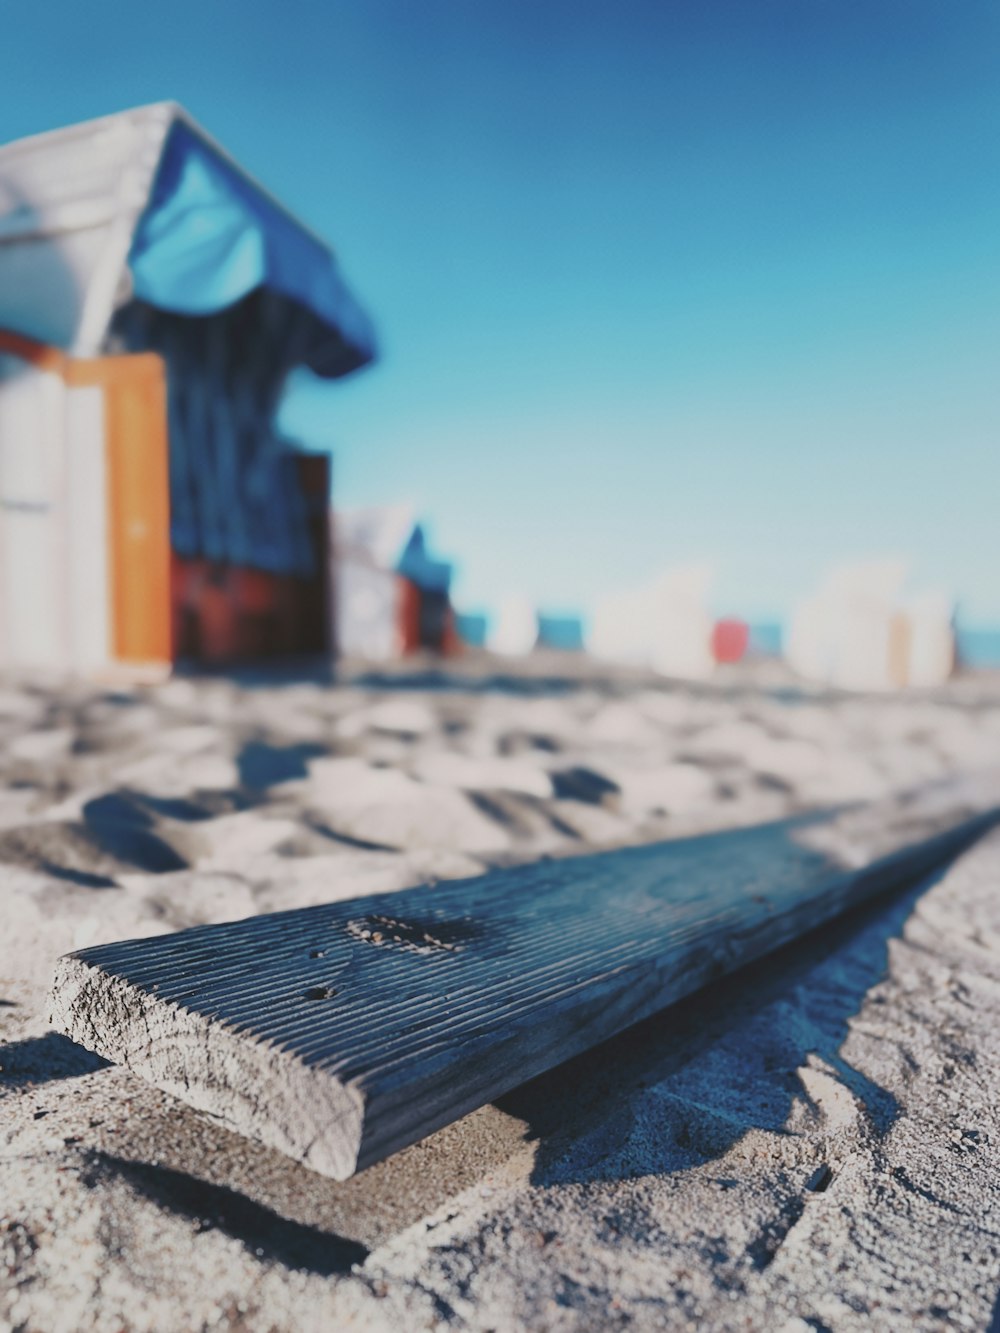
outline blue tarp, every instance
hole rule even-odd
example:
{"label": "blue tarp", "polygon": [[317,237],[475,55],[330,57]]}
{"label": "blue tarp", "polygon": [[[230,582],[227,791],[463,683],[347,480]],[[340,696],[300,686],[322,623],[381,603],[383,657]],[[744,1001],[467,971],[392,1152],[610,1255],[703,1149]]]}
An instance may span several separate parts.
{"label": "blue tarp", "polygon": [[752,657],[776,658],[782,656],[783,644],[783,631],[781,625],[775,622],[759,622],[750,624],[747,654]]}
{"label": "blue tarp", "polygon": [[558,615],[538,613],[538,647],[569,651],[582,651],[584,647],[584,637],[582,620],[579,616],[569,615]]}
{"label": "blue tarp", "polygon": [[457,613],[455,619],[457,635],[463,642],[471,647],[482,648],[486,646],[488,631],[488,619],[484,614],[476,613]]}
{"label": "blue tarp", "polygon": [[209,315],[232,305],[257,287],[266,286],[297,302],[319,322],[304,361],[317,373],[329,377],[345,374],[369,362],[374,354],[374,336],[369,320],[343,283],[331,253],[181,119],[171,129],[148,205],[136,228],[129,260],[136,296],[161,309],[187,315]]}
{"label": "blue tarp", "polygon": [[434,559],[427,554],[424,532],[419,523],[414,529],[396,566],[397,572],[403,575],[425,591],[447,593],[451,584],[452,568],[450,563]]}

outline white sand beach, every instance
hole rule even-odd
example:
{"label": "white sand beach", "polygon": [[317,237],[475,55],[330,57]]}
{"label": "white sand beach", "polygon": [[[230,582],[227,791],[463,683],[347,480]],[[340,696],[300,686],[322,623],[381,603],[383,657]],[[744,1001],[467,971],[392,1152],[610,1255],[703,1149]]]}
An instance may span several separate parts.
{"label": "white sand beach", "polygon": [[430,662],[324,680],[182,678],[142,687],[5,679],[0,695],[0,1330],[137,1330],[664,1329],[885,1330],[989,1327],[1000,1281],[1000,835],[988,836],[944,873],[820,931],[340,1185],[233,1134],[50,1030],[45,1001],[55,958],[78,947],[480,873],[482,869],[749,824],[828,804],[871,798],[958,770],[994,765],[1000,742],[1000,679],[968,675],[937,691],[888,697],[833,695],[801,686],[776,666],[732,668],[707,685],[685,686],[553,655],[524,663],[472,657],[446,671]]}

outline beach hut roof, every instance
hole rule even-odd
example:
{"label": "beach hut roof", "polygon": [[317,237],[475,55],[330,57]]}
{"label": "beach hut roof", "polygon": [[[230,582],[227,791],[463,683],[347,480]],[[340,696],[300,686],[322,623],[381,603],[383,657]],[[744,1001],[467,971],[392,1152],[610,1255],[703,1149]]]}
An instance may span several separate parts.
{"label": "beach hut roof", "polygon": [[133,297],[164,310],[186,315],[215,314],[261,286],[279,293],[305,310],[311,327],[302,361],[321,376],[337,377],[369,362],[375,353],[370,320],[346,287],[330,248],[239,166],[179,105],[166,101],[26,138],[0,148],[0,325],[85,357],[103,351],[115,311]]}
{"label": "beach hut roof", "polygon": [[354,509],[338,509],[335,514],[334,529],[336,544],[341,551],[383,569],[395,569],[410,542],[416,523],[415,508],[408,503],[402,502],[395,504]]}
{"label": "beach hut roof", "polygon": [[406,502],[392,505],[337,511],[334,520],[334,531],[337,548],[341,555],[381,569],[392,570],[404,575],[426,590],[447,592],[451,581],[453,565],[430,556],[423,527],[416,521],[414,508]]}

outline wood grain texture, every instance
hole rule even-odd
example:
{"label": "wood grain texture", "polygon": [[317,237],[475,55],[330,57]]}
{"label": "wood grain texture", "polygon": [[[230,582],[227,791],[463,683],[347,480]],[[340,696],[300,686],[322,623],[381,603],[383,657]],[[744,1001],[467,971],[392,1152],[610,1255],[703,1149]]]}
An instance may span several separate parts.
{"label": "wood grain texture", "polygon": [[86,949],[59,960],[52,998],[52,1022],[69,1036],[228,1125],[340,1180],[869,897],[940,866],[996,821],[997,784],[980,780],[940,784],[882,803],[720,834],[527,866],[463,880]]}

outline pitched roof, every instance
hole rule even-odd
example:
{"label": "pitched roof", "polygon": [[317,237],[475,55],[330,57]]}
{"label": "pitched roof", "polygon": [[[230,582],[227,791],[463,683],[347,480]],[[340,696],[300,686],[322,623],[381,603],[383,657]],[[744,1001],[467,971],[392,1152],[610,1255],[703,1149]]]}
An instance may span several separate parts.
{"label": "pitched roof", "polygon": [[436,559],[428,553],[423,525],[416,521],[414,508],[407,502],[391,505],[336,511],[333,528],[336,547],[342,558],[380,569],[401,573],[426,590],[447,592],[453,571],[451,563]]}
{"label": "pitched roof", "polygon": [[318,373],[333,378],[369,362],[376,351],[371,323],[345,284],[331,249],[254,180],[176,103],[163,102],[26,138],[0,148],[0,325],[80,355],[92,355],[102,350],[115,310],[132,296],[180,314],[205,315],[227,307],[261,285],[279,292],[312,314],[315,327],[302,359]]}

